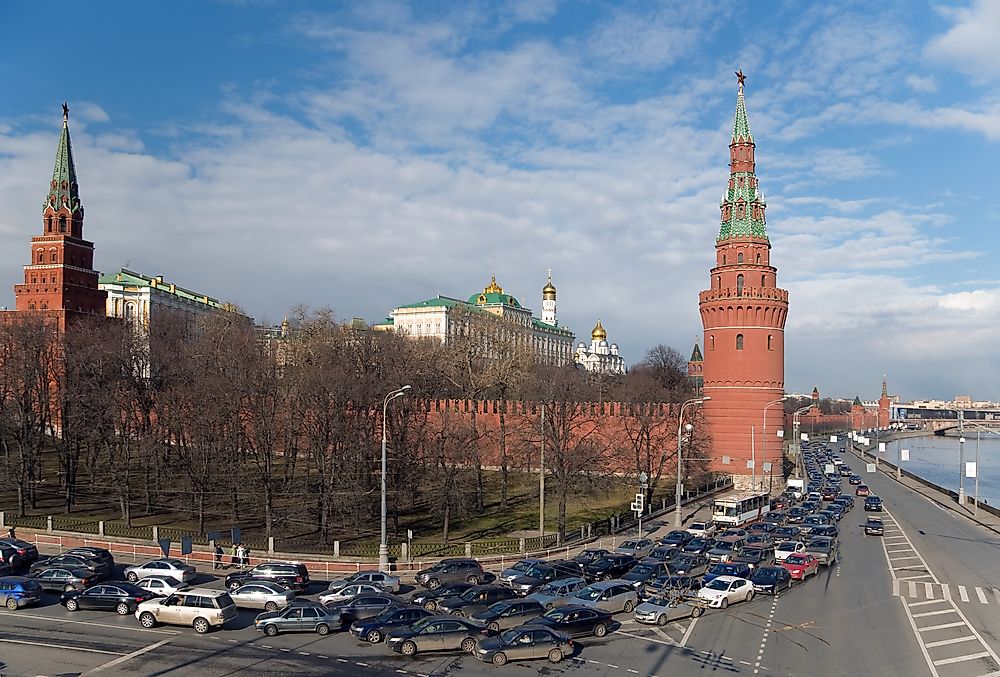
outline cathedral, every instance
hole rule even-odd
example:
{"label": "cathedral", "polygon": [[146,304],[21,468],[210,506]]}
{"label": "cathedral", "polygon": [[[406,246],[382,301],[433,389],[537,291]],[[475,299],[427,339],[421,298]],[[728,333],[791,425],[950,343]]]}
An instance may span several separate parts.
{"label": "cathedral", "polygon": [[574,361],[589,372],[620,375],[626,373],[624,359],[619,353],[619,346],[615,343],[608,344],[607,333],[599,319],[592,332],[590,345],[588,346],[583,342],[578,343],[574,356]]}

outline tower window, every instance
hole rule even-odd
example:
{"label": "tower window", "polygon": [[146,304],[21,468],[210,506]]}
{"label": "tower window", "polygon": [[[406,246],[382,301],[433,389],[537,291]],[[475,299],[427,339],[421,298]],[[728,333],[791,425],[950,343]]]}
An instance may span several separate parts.
{"label": "tower window", "polygon": [[717,276],[716,280],[717,288],[720,289],[721,289],[721,276]]}
{"label": "tower window", "polygon": [[744,285],[744,277],[742,273],[737,276],[737,295],[742,296]]}
{"label": "tower window", "polygon": [[725,254],[723,254],[722,259],[722,264],[725,265],[726,265],[727,259]]}
{"label": "tower window", "polygon": [[736,350],[742,351],[744,348],[744,336],[741,334],[736,334]]}
{"label": "tower window", "polygon": [[57,256],[56,252],[52,252],[50,255],[50,261],[52,262],[56,262],[57,258]]}
{"label": "tower window", "polygon": [[37,263],[42,263],[43,261],[43,254],[40,250],[37,254]]}
{"label": "tower window", "polygon": [[709,350],[714,351],[715,347],[715,339],[714,335],[710,335],[709,338]]}
{"label": "tower window", "polygon": [[757,253],[756,258],[756,262],[759,264],[761,261],[761,257],[760,253]]}
{"label": "tower window", "polygon": [[737,261],[739,263],[743,263],[744,261],[744,256],[742,252],[740,252],[739,254],[738,252]]}
{"label": "tower window", "polygon": [[64,216],[60,216],[59,219],[59,232],[61,232],[65,233],[66,231],[66,217]]}
{"label": "tower window", "polygon": [[46,227],[48,232],[52,232],[52,228],[53,226],[52,222],[52,218],[53,217],[50,216],[46,217]]}
{"label": "tower window", "polygon": [[773,335],[768,335],[767,340],[767,348],[769,351],[773,350]]}
{"label": "tower window", "polygon": [[766,275],[762,275],[761,278],[761,285],[762,287],[766,286]]}

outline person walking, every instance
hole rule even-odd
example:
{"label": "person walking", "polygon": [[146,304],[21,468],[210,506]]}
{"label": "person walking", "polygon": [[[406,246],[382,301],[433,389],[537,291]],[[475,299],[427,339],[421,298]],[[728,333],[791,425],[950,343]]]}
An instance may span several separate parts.
{"label": "person walking", "polygon": [[8,538],[13,539],[17,538],[16,537],[15,530],[15,526],[11,526],[8,530]]}
{"label": "person walking", "polygon": [[230,567],[234,568],[238,567],[239,563],[238,556],[238,546],[235,542],[231,546],[231,563]]}
{"label": "person walking", "polygon": [[222,560],[224,552],[220,544],[216,543],[214,549],[214,553],[213,570],[217,570],[222,568]]}
{"label": "person walking", "polygon": [[237,558],[241,569],[245,567],[245,550],[243,545],[239,544],[237,547]]}
{"label": "person walking", "polygon": [[249,547],[244,546],[244,562],[245,566],[250,566],[250,558],[251,556]]}

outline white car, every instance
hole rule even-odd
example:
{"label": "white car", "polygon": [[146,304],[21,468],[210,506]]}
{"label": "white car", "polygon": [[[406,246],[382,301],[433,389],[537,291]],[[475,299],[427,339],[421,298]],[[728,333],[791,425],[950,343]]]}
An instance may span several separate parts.
{"label": "white car", "polygon": [[135,582],[142,578],[153,576],[169,577],[183,583],[189,583],[197,577],[197,573],[194,567],[186,564],[182,561],[177,559],[158,559],[139,565],[128,567],[123,571],[128,581]]}
{"label": "white car", "polygon": [[158,576],[149,576],[141,578],[137,581],[136,585],[141,588],[162,596],[166,596],[188,588],[187,583],[182,583],[172,577],[156,575]]}
{"label": "white car", "polygon": [[360,571],[344,579],[336,579],[330,582],[328,586],[328,591],[334,591],[353,583],[367,583],[378,586],[384,591],[392,593],[399,593],[400,585],[400,577],[375,570],[370,571]]}
{"label": "white car", "polygon": [[724,575],[713,579],[698,591],[698,597],[707,601],[711,608],[726,608],[731,604],[751,600],[755,594],[753,586],[748,579],[732,576]]}
{"label": "white car", "polygon": [[360,594],[385,593],[384,589],[377,585],[369,583],[352,583],[339,589],[325,592],[318,597],[318,601],[323,605],[338,604],[348,601]]}
{"label": "white car", "polygon": [[717,530],[713,522],[692,522],[686,530],[687,532],[692,534],[696,537],[708,538],[713,536]]}
{"label": "white car", "polygon": [[779,564],[785,561],[789,555],[800,554],[805,552],[806,548],[805,544],[800,541],[782,541],[777,544],[774,549],[774,562]]}

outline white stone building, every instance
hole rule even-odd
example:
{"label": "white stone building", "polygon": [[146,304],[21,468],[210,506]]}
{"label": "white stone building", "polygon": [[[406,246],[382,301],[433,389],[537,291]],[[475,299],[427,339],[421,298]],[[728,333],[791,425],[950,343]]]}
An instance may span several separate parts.
{"label": "white stone building", "polygon": [[589,347],[583,342],[578,343],[574,356],[574,361],[588,371],[597,373],[616,374],[624,374],[626,370],[624,359],[619,353],[619,346],[614,343],[609,344],[607,340],[607,333],[599,319],[592,332],[592,339]]}

